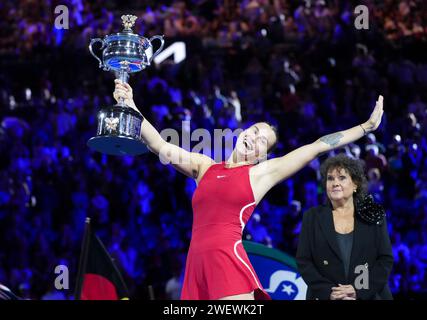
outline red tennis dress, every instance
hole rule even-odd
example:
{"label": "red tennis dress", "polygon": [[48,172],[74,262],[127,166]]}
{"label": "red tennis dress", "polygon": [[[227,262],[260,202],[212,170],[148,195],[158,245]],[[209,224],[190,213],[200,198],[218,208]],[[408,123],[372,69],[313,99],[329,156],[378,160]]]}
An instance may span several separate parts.
{"label": "red tennis dress", "polygon": [[255,201],[249,178],[249,172],[251,165],[247,165],[233,168],[226,168],[224,162],[211,166],[206,172],[195,191],[192,198],[193,216],[192,237],[186,263],[185,277],[181,294],[181,299],[190,300],[214,300],[227,296],[248,293],[254,291],[255,299],[272,299],[264,290],[250,262],[242,244],[242,232],[255,207]]}

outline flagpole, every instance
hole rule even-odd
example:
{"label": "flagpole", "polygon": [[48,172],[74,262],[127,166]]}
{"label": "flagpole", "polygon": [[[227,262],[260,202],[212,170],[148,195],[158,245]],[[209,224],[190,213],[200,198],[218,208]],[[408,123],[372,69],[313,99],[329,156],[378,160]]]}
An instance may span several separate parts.
{"label": "flagpole", "polygon": [[154,292],[153,287],[154,286],[150,285],[148,286],[149,296],[150,300],[155,300]]}
{"label": "flagpole", "polygon": [[85,272],[87,261],[90,239],[90,218],[86,216],[84,233],[82,245],[80,258],[77,279],[76,287],[74,296],[75,300],[80,300],[81,296],[80,298],[82,288],[83,280],[83,276]]}

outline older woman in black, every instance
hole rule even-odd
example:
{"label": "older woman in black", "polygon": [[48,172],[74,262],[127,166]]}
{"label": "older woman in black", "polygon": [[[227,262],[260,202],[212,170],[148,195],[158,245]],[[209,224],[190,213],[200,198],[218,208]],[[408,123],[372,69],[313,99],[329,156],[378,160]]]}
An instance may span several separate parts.
{"label": "older woman in black", "polygon": [[297,262],[300,273],[308,286],[307,299],[334,300],[348,300],[393,299],[388,284],[388,280],[393,263],[392,251],[384,211],[381,207],[373,202],[372,197],[366,195],[367,182],[364,174],[363,163],[341,154],[325,161],[321,167],[322,182],[329,200],[326,205],[309,209],[304,215],[297,253]]}

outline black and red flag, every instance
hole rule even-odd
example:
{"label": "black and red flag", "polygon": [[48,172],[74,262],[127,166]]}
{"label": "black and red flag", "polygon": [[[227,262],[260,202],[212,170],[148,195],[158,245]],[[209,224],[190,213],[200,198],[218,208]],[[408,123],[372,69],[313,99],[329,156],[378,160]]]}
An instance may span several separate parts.
{"label": "black and red flag", "polygon": [[90,222],[90,218],[86,218],[85,228],[81,253],[75,293],[75,300],[119,300],[128,299],[129,295],[128,290],[118,269],[101,241],[91,229]]}

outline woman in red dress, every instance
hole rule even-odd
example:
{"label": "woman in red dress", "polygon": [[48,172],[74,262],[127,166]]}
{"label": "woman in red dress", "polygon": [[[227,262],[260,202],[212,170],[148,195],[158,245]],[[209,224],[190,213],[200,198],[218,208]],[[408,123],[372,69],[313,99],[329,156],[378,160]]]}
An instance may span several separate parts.
{"label": "woman in red dress", "polygon": [[[267,123],[261,122],[251,126],[239,135],[235,148],[226,162],[216,163],[209,157],[202,154],[187,151],[164,140],[146,118],[142,123],[141,136],[149,150],[167,160],[180,172],[196,180],[197,186],[192,199],[193,213],[192,237],[186,263],[186,267],[181,299],[198,300],[230,299],[237,300],[271,299],[264,290],[254,270],[242,245],[242,232],[254,209],[268,191],[274,186],[301,169],[320,154],[345,145],[358,139],[378,128],[383,114],[383,99],[381,95],[368,121],[352,128],[321,137],[313,143],[305,145],[281,157],[265,160],[268,152],[277,142],[277,136],[274,129]],[[127,84],[116,80],[114,99],[124,98],[126,104],[139,112],[133,100],[132,88]]]}

